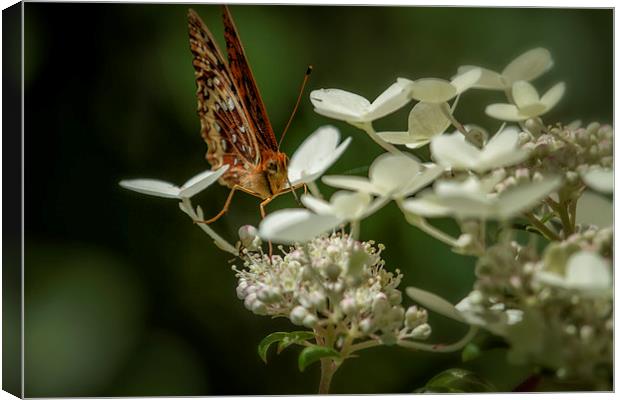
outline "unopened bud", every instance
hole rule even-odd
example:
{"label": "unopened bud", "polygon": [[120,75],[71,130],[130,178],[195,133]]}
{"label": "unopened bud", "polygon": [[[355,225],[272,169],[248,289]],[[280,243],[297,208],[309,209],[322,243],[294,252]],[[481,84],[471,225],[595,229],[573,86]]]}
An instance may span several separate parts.
{"label": "unopened bud", "polygon": [[413,339],[420,340],[424,340],[428,338],[432,332],[432,330],[429,324],[425,323],[421,325],[420,325],[413,329],[412,333],[411,334]]}
{"label": "unopened bud", "polygon": [[356,313],[357,311],[357,305],[354,299],[350,298],[344,298],[340,303],[340,307],[344,313],[348,315],[352,315]]}
{"label": "unopened bud", "polygon": [[289,317],[292,323],[296,325],[302,325],[305,318],[308,314],[307,310],[303,307],[299,306],[296,306],[291,312]]}
{"label": "unopened bud", "polygon": [[374,331],[374,327],[371,319],[370,318],[366,318],[360,322],[359,325],[360,330],[365,334],[369,334],[373,332]]}
{"label": "unopened bud", "polygon": [[256,251],[261,246],[262,242],[258,234],[258,230],[254,226],[248,225],[243,225],[238,231],[239,238],[241,242],[242,246],[250,251]]}
{"label": "unopened bud", "polygon": [[311,329],[315,327],[318,322],[318,318],[314,315],[312,314],[308,314],[303,320],[302,325],[306,327]]}

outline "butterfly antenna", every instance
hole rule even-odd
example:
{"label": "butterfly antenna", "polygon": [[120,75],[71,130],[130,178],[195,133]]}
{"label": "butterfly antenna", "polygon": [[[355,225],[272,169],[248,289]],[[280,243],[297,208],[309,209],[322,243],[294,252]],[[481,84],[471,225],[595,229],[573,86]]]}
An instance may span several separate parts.
{"label": "butterfly antenna", "polygon": [[279,149],[287,131],[290,126],[298,108],[300,104],[304,90],[306,84],[313,69],[312,65],[309,65],[306,71],[296,103],[292,113],[286,125],[278,143],[278,149]]}

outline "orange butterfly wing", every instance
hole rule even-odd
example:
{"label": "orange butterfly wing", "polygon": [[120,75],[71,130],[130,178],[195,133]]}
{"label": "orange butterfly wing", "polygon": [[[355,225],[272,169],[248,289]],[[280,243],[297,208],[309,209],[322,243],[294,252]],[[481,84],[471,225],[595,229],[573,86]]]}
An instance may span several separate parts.
{"label": "orange butterfly wing", "polygon": [[250,118],[259,134],[258,139],[263,147],[274,151],[278,151],[278,144],[264,105],[250,67],[242,44],[240,38],[228,7],[224,5],[223,15],[225,38],[230,70],[233,78],[239,87],[239,97],[250,112]]}
{"label": "orange butterfly wing", "polygon": [[255,124],[245,104],[241,99],[240,94],[247,93],[247,89],[239,87],[239,81],[231,72],[209,30],[194,10],[188,11],[188,23],[190,48],[193,55],[193,65],[195,72],[197,104],[197,110],[201,125],[201,134],[208,146],[206,157],[214,170],[229,164],[229,169],[219,181],[231,188],[236,184],[242,184],[261,162],[261,145],[258,141]]}

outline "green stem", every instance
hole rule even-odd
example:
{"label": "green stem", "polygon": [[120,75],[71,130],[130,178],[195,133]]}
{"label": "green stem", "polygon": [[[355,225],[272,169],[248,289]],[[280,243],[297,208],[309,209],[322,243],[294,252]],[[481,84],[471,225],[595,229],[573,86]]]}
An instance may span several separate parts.
{"label": "green stem", "polygon": [[360,221],[358,220],[352,220],[350,223],[350,237],[356,240],[360,239],[359,238],[360,230]]}
{"label": "green stem", "polygon": [[311,194],[315,197],[321,199],[323,199],[323,197],[318,187],[314,181],[311,181],[306,184]]}
{"label": "green stem", "polygon": [[458,341],[454,343],[448,345],[438,344],[429,344],[405,340],[398,340],[396,345],[410,349],[444,353],[456,351],[462,348],[473,339],[478,330],[477,327],[472,325],[464,337]]}
{"label": "green stem", "polygon": [[425,219],[421,218],[414,225],[432,237],[438,240],[447,244],[452,247],[458,247],[458,240],[454,238],[442,231],[429,224]]}
{"label": "green stem", "polygon": [[441,109],[444,114],[450,121],[454,127],[456,127],[459,132],[465,136],[469,133],[468,132],[464,125],[459,122],[453,115],[449,106],[446,102],[441,105]]}
{"label": "green stem", "polygon": [[[209,236],[213,239],[217,247],[234,255],[237,256],[239,255],[237,249],[220,236],[212,229],[209,226],[209,225],[203,222],[204,219],[202,215],[197,214],[189,198],[183,198],[180,204],[181,210],[191,218],[194,222],[197,225]],[[202,213],[199,208],[200,214]]]}
{"label": "green stem", "polygon": [[571,224],[573,228],[574,231],[576,224],[577,209],[576,211],[577,203],[578,199],[574,199],[569,202],[569,211],[571,218]]}
{"label": "green stem", "polygon": [[355,126],[365,131],[373,141],[374,141],[385,150],[393,154],[399,155],[403,153],[396,148],[396,147],[382,139],[376,132],[373,127],[371,123],[364,123],[360,124],[352,124]]}
{"label": "green stem", "polygon": [[320,380],[318,394],[329,394],[331,382],[334,374],[338,367],[334,361],[329,359],[321,359],[321,376]]}
{"label": "green stem", "polygon": [[377,346],[381,345],[381,342],[378,340],[369,340],[367,341],[366,341],[351,345],[349,349],[349,354],[352,354],[358,351]]}
{"label": "green stem", "polygon": [[524,215],[537,230],[544,236],[549,240],[555,241],[559,241],[561,240],[557,233],[554,232],[544,224],[535,216],[530,212],[529,212],[524,214]]}
{"label": "green stem", "polygon": [[569,214],[570,202],[565,200],[566,199],[561,199],[560,204],[559,211],[559,215],[562,222],[563,228],[564,238],[567,238],[574,233],[574,227],[573,220],[572,222]]}

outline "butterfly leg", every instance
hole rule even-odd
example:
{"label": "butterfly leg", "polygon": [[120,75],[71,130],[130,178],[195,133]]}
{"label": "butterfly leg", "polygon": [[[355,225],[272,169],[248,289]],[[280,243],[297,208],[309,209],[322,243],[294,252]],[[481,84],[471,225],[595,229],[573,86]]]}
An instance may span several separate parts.
{"label": "butterfly leg", "polygon": [[236,191],[239,190],[247,193],[256,196],[257,194],[239,185],[234,185],[230,192],[222,209],[213,217],[205,221],[195,221],[198,223],[203,223],[210,224],[216,221],[224,215],[228,210],[230,206],[233,197]]}

